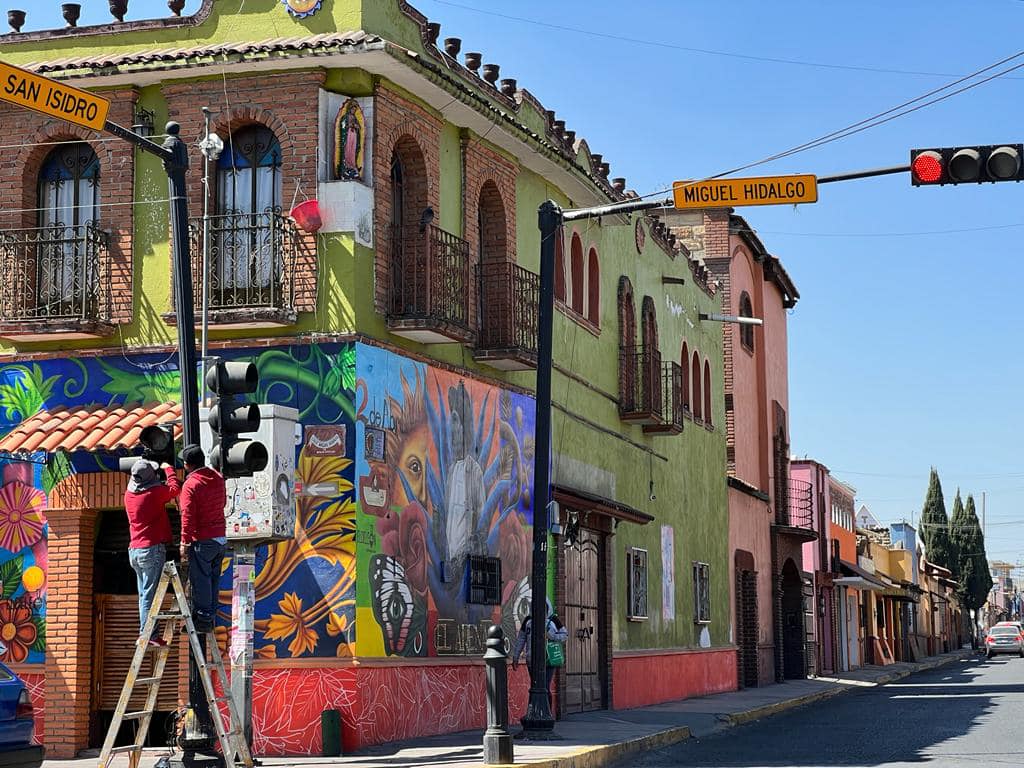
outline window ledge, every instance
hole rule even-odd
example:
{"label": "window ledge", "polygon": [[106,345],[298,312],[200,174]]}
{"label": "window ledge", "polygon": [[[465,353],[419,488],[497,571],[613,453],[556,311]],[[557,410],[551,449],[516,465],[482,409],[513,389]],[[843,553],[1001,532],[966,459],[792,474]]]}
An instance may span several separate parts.
{"label": "window ledge", "polygon": [[106,337],[113,334],[116,325],[110,322],[55,319],[53,320],[29,320],[0,322],[0,338],[19,341],[52,341],[86,339]]}
{"label": "window ledge", "polygon": [[599,326],[595,324],[583,315],[580,314],[560,300],[556,300],[555,305],[558,310],[564,315],[582,327],[596,337],[600,336],[601,331]]}
{"label": "window ledge", "polygon": [[[293,310],[280,308],[241,308],[237,309],[218,309],[209,311],[209,324],[220,329],[255,328],[269,328],[295,325],[297,318],[297,313]],[[163,320],[170,325],[177,325],[177,316],[175,312],[169,312],[162,315]],[[203,322],[201,312],[196,312],[195,323],[197,327]]]}

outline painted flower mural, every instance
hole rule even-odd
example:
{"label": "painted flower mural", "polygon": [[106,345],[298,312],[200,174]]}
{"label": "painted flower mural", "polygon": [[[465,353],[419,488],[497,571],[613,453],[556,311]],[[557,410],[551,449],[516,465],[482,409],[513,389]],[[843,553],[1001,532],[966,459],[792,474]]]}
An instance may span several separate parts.
{"label": "painted flower mural", "polygon": [[45,507],[46,499],[42,492],[20,482],[11,482],[0,488],[0,548],[14,553],[37,543],[42,539],[45,523],[42,511]]}
{"label": "painted flower mural", "polygon": [[0,660],[9,663],[21,663],[27,661],[30,652],[43,644],[45,636],[45,625],[41,626],[33,615],[31,606],[23,602],[17,602],[7,599],[0,602]]}

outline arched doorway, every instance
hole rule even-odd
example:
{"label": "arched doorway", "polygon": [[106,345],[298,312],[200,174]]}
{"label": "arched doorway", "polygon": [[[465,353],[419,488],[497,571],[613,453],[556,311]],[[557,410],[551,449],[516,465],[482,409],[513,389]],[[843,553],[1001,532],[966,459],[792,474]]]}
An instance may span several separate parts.
{"label": "arched doorway", "polygon": [[783,672],[785,679],[801,679],[805,677],[804,650],[805,633],[802,579],[799,570],[792,559],[787,559],[782,569],[781,582],[781,600],[783,631]]}
{"label": "arched doorway", "polygon": [[757,592],[757,576],[753,554],[747,551],[737,550],[734,557],[735,565],[735,590],[737,663],[738,667],[738,683],[741,688],[758,686],[758,650],[759,628]]}

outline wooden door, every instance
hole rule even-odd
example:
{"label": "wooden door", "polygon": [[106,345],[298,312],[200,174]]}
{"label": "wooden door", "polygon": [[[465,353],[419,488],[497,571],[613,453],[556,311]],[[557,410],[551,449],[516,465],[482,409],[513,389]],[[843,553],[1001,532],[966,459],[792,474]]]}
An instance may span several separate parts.
{"label": "wooden door", "polygon": [[[93,671],[94,685],[93,710],[100,712],[111,712],[115,709],[133,658],[139,633],[138,598],[134,595],[95,594],[95,653]],[[177,708],[179,675],[184,673],[179,653],[171,652],[168,658],[160,688],[156,710],[162,712],[173,712]],[[129,703],[129,711],[137,711],[143,708],[145,688],[139,687]],[[147,677],[151,672],[154,654],[148,654],[138,676]],[[171,610],[173,597],[168,596],[164,601],[165,610]],[[151,739],[156,735],[154,727],[151,731]]]}
{"label": "wooden door", "polygon": [[569,713],[606,709],[605,650],[603,644],[607,636],[604,611],[605,582],[602,564],[604,560],[604,535],[596,532],[581,528],[578,543],[565,551],[565,621],[569,637],[566,645],[565,688],[564,712]]}

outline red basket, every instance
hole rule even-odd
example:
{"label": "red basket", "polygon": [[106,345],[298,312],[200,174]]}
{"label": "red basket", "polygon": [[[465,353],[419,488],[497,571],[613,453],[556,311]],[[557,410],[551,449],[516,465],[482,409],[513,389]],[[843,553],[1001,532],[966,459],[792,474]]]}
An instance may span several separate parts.
{"label": "red basket", "polygon": [[312,233],[319,231],[323,224],[320,213],[319,204],[316,199],[311,199],[298,204],[291,210],[290,215],[300,229]]}

